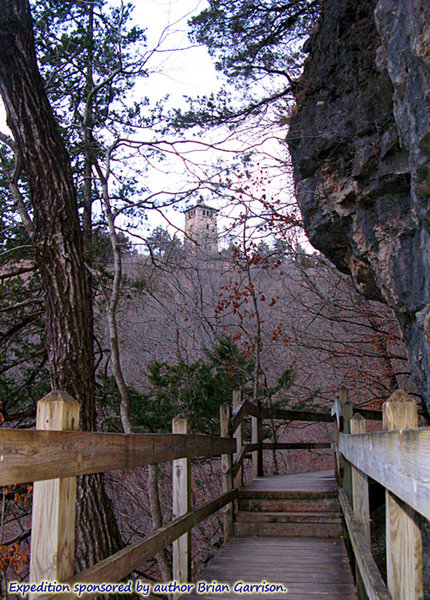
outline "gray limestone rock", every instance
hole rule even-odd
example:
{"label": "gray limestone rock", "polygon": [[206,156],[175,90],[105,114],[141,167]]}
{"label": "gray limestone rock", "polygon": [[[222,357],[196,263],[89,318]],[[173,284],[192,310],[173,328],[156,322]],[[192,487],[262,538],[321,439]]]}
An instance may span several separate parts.
{"label": "gray limestone rock", "polygon": [[326,0],[320,26],[307,45],[309,55],[296,94],[297,108],[291,122],[288,141],[293,163],[297,197],[310,241],[343,271],[351,273],[358,289],[369,298],[383,300],[394,309],[407,344],[413,378],[430,408],[430,230],[430,1],[424,0]]}

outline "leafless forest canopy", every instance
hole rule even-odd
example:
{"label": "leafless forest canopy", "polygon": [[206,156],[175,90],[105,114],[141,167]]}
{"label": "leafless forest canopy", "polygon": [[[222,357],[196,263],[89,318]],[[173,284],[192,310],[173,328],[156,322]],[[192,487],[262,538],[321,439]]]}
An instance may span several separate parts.
{"label": "leafless forest canopy", "polygon": [[[188,99],[187,109],[168,106],[166,99],[136,98],[136,82],[155,87],[170,32],[166,29],[152,48],[144,31],[131,20],[132,6],[121,2],[117,7],[101,0],[43,1],[8,0],[0,9],[0,86],[10,129],[0,134],[0,427],[34,428],[37,401],[52,388],[61,388],[80,400],[83,430],[130,432],[169,432],[173,415],[187,413],[198,431],[219,432],[219,404],[230,402],[233,389],[241,388],[247,396],[268,406],[328,411],[341,385],[347,386],[354,404],[376,409],[399,386],[421,400],[412,383],[404,344],[390,308],[359,295],[350,279],[319,254],[307,252],[296,241],[303,238],[302,223],[293,195],[290,163],[284,138],[294,107],[294,79],[300,75],[304,54],[299,48],[318,22],[319,2],[287,2],[281,11],[275,0],[268,11],[229,15],[236,3],[210,2],[210,8],[189,20],[191,42],[206,45],[226,78],[219,95]],[[155,529],[171,517],[170,465],[81,479],[78,492],[77,567],[87,566]],[[32,485],[3,488],[0,510],[0,593],[4,595],[8,579],[27,578],[30,548]],[[202,199],[225,211],[231,225],[220,253],[208,253],[180,235],[172,237],[171,207],[189,208]],[[330,453],[324,450],[265,453],[266,473],[292,472],[332,466]],[[326,424],[301,425],[271,421],[264,430],[265,441],[329,441],[332,432]],[[198,505],[219,491],[219,460],[201,460],[193,468],[192,499]],[[221,519],[216,516],[194,530],[194,570],[222,543]],[[170,579],[170,556],[167,551],[142,566],[139,575],[150,580]],[[170,226],[147,233],[142,226],[155,216]],[[211,33],[221,14],[228,20],[222,36]],[[264,27],[275,27],[278,35],[264,36]],[[98,527],[103,530],[103,545],[92,532]],[[132,243],[139,243],[142,253],[135,252]]]}

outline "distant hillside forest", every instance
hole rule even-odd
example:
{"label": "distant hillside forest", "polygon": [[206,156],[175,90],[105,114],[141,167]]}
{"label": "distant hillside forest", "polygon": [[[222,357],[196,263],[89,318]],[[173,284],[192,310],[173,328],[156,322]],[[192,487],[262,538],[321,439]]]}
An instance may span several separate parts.
{"label": "distant hillside forest", "polygon": [[[403,337],[410,344],[409,327],[421,326],[416,312],[429,288],[415,266],[416,246],[405,245],[405,261],[396,259],[397,230],[391,227],[392,192],[411,178],[398,176],[398,160],[394,158],[385,213],[372,206],[373,193],[355,202],[356,180],[343,180],[349,168],[362,182],[374,168],[366,158],[383,148],[391,169],[391,158],[401,147],[391,127],[385,137],[378,97],[374,102],[376,118],[356,127],[362,136],[375,128],[385,139],[366,137],[366,146],[358,145],[350,127],[355,112],[347,102],[341,113],[328,102],[339,98],[338,78],[344,86],[344,69],[312,67],[322,81],[304,86],[299,82],[312,41],[320,26],[328,22],[327,54],[347,56],[333,36],[340,32],[350,41],[349,17],[373,17],[372,2],[210,0],[205,8],[173,18],[171,12],[183,3],[170,3],[162,33],[144,29],[132,13],[143,3],[102,0],[3,0],[0,4],[0,92],[7,119],[0,132],[0,427],[34,429],[37,402],[52,389],[66,392],[79,403],[81,431],[170,432],[172,418],[182,412],[190,418],[192,431],[219,432],[219,404],[230,402],[235,389],[269,406],[328,410],[341,386],[347,386],[353,403],[376,409],[399,386],[423,401],[412,381]],[[151,466],[122,474],[86,475],[77,480],[76,572],[102,560],[163,525],[171,515],[171,466]],[[0,510],[0,596],[6,594],[8,580],[27,577],[30,551],[32,484],[3,488]],[[157,93],[161,74],[172,82],[181,72],[175,61],[205,47],[220,78],[216,90],[200,94],[197,80],[193,95],[177,101]],[[229,222],[224,250],[207,254],[190,240],[183,244],[174,209],[188,211],[199,202]],[[280,455],[275,450],[267,456],[266,473],[332,466],[325,450]],[[220,460],[201,460],[193,471],[192,500],[203,503],[219,484]],[[195,569],[223,542],[219,516],[196,528]],[[142,566],[145,579],[170,581],[172,556],[165,550]],[[411,314],[406,295],[392,303],[389,290],[402,268],[402,290],[409,290],[409,274],[414,274],[417,289]],[[265,440],[296,440],[297,425],[271,422],[263,432]],[[373,90],[375,78],[360,72],[363,35],[353,40],[356,58],[348,72]],[[318,230],[313,243],[334,260],[342,274],[322,254],[311,254],[299,246],[305,228]],[[339,196],[328,211],[328,191],[310,192],[310,174],[321,184],[333,167],[328,183]],[[296,160],[296,185],[286,143],[287,129],[297,119],[290,146],[307,145]],[[370,267],[390,255],[391,264],[378,291]],[[327,440],[332,432],[324,425],[302,426],[302,431],[314,440]],[[328,122],[322,133],[296,123],[302,116],[327,111],[327,120],[311,117],[312,128]],[[366,238],[361,227],[372,222],[367,212],[355,222],[356,206],[383,220]],[[419,375],[426,356],[409,346],[409,357]],[[376,263],[373,254],[378,240],[385,242],[394,236],[389,252],[383,247]],[[299,109],[300,100],[315,100],[316,112]],[[414,124],[426,121],[404,106],[396,115],[414,115]],[[346,123],[348,153],[336,129]],[[358,84],[347,82],[347,93],[355,103]],[[399,213],[406,240],[412,240],[409,224]],[[319,18],[325,6],[333,6],[331,20]],[[337,23],[338,5],[346,8],[341,27]],[[369,114],[365,95],[358,116]],[[302,216],[293,194],[301,191]],[[311,195],[324,205],[309,209]],[[335,89],[325,96],[328,81]]]}
{"label": "distant hillside forest", "polygon": [[[354,289],[349,277],[341,275],[323,256],[290,247],[285,242],[234,244],[217,255],[208,255],[196,248],[192,250],[160,228],[148,237],[145,254],[135,252],[126,238],[122,238],[122,274],[116,316],[121,378],[127,387],[131,428],[139,432],[170,432],[172,418],[181,413],[190,417],[192,431],[219,433],[219,405],[231,401],[233,389],[242,389],[249,398],[258,398],[267,406],[328,410],[342,385],[347,385],[354,403],[376,409],[399,386],[415,392],[410,379],[405,349],[395,320],[387,306],[367,300]],[[42,288],[36,266],[25,250],[20,258],[11,261],[6,254],[2,260],[1,275],[2,351],[1,356],[1,414],[4,427],[34,427],[36,403],[50,388],[45,339],[45,317]],[[115,270],[112,253],[106,236],[99,234],[91,278],[94,298],[97,429],[103,431],[122,431],[121,406],[123,399],[112,359],[112,322],[108,316]],[[171,471],[167,465],[151,474],[146,472],[107,476],[105,481],[121,531],[130,540],[150,532],[154,522],[154,498],[149,491],[155,490],[160,520],[170,517]],[[24,536],[19,546],[22,556],[16,564],[25,572],[32,489],[20,486],[9,493],[6,507],[7,537],[11,540]],[[327,452],[292,451],[288,454],[275,452],[265,455],[266,473],[331,467]],[[195,568],[205,560],[214,540],[221,544],[221,520],[216,516],[194,533],[199,541],[194,547]],[[209,493],[218,491],[219,482],[213,476],[214,462],[209,460],[202,462],[193,488],[196,500],[204,501]],[[303,440],[303,425],[270,423],[263,432],[266,440],[293,441]],[[332,435],[325,425],[308,426],[305,438],[324,441]],[[3,561],[8,572],[14,573],[14,552],[5,549]],[[156,579],[164,578],[153,559],[144,569]]]}
{"label": "distant hillside forest", "polygon": [[[296,408],[329,405],[340,385],[347,385],[356,403],[377,408],[395,388],[404,387],[414,391],[408,375],[407,360],[396,322],[387,308],[379,303],[368,301],[356,292],[349,278],[341,275],[322,255],[306,253],[301,247],[293,249],[282,243],[233,245],[216,256],[208,256],[198,250],[185,252],[181,241],[159,228],[148,240],[148,250],[144,255],[134,252],[125,237],[123,241],[123,276],[117,315],[121,363],[126,383],[132,390],[132,410],[136,425],[150,431],[168,431],[171,419],[177,412],[194,411],[199,431],[215,427],[219,405],[235,386],[242,387],[252,396],[256,379],[258,397]],[[15,426],[34,422],[36,401],[49,389],[44,336],[43,295],[33,263],[28,257],[12,263],[5,256],[3,260],[1,296],[2,328],[1,379],[3,420]],[[100,236],[93,275],[96,334],[97,399],[99,427],[106,430],[121,428],[119,417],[119,396],[112,373],[108,323],[106,311],[113,274],[112,256],[107,238]],[[185,396],[196,386],[196,379],[206,367],[209,379],[222,368],[232,375],[231,381],[219,383],[226,386],[225,395],[215,388],[195,390],[194,396],[204,393],[198,404],[207,422],[197,417],[197,402]],[[212,402],[211,393],[219,400],[212,405],[212,414],[207,414],[207,403]]]}

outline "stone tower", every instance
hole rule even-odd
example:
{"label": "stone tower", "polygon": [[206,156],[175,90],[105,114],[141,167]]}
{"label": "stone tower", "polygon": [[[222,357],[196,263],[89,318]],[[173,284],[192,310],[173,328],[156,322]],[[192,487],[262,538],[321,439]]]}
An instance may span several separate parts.
{"label": "stone tower", "polygon": [[191,247],[208,255],[214,255],[218,253],[217,213],[219,211],[202,203],[198,202],[196,205],[190,208],[185,211],[185,246]]}

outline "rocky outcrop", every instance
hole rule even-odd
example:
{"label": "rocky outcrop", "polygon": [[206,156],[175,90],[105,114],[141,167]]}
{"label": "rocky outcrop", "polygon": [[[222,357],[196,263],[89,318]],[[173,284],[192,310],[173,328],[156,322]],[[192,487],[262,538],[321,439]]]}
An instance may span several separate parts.
{"label": "rocky outcrop", "polygon": [[297,197],[310,241],[343,271],[351,273],[358,289],[369,298],[386,301],[395,311],[407,344],[413,376],[418,387],[430,407],[430,154],[430,2],[423,0],[326,0],[319,29],[307,43],[309,54],[296,94],[297,107],[291,121],[288,142],[293,162]]}

